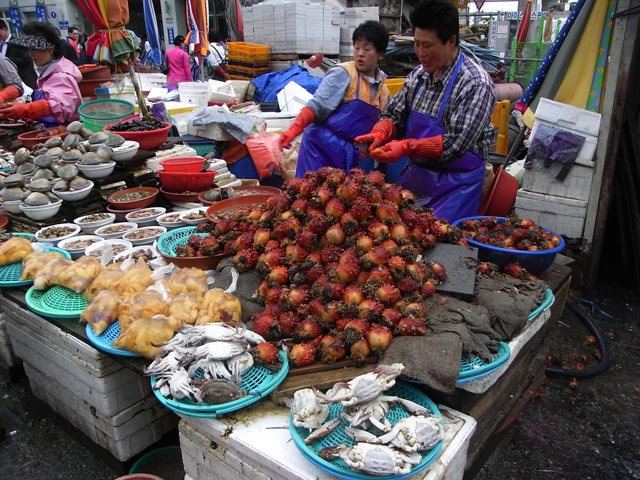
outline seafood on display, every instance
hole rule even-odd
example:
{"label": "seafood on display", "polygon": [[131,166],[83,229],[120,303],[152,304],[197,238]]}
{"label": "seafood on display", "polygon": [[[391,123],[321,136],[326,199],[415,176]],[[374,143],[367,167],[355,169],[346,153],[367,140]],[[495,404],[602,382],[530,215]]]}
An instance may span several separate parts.
{"label": "seafood on display", "polygon": [[[265,342],[263,338],[242,326],[232,326],[221,323],[185,327],[178,331],[172,339],[162,344],[162,350],[143,372],[156,378],[155,388],[164,396],[176,400],[189,399],[198,403],[219,404],[234,400],[251,393],[239,388],[243,374],[255,364],[262,365],[268,368],[280,367],[277,349],[272,345]],[[271,349],[275,350],[275,359],[272,353]]]}

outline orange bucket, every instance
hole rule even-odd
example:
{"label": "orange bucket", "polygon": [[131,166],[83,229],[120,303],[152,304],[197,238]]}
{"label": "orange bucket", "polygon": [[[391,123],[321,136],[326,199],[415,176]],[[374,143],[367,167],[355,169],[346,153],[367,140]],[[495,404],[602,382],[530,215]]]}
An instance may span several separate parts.
{"label": "orange bucket", "polygon": [[519,186],[519,181],[511,175],[505,170],[502,164],[497,171],[490,191],[484,203],[480,208],[478,214],[482,216],[493,216],[506,217],[512,209],[515,202],[516,196]]}

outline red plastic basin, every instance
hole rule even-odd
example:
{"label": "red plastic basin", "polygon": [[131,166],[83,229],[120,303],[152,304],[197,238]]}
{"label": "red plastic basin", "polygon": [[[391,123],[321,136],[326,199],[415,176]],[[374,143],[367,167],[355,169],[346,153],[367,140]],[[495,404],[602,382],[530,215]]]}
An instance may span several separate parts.
{"label": "red plastic basin", "polygon": [[[145,131],[133,131],[135,132],[119,131],[113,132],[121,136],[127,140],[135,141],[139,143],[139,150],[152,150],[162,145],[167,139],[171,125],[163,121],[164,127],[160,129]],[[111,125],[104,128],[105,133],[109,133]]]}
{"label": "red plastic basin", "polygon": [[180,173],[195,172],[200,172],[204,164],[205,160],[203,157],[185,157],[181,158],[172,158],[160,161],[160,164],[165,172],[176,172]]}
{"label": "red plastic basin", "polygon": [[508,173],[501,165],[498,169],[489,194],[484,203],[479,210],[479,215],[506,217],[510,212],[515,202],[519,184],[518,180]]}
{"label": "red plastic basin", "polygon": [[159,169],[158,173],[161,183],[165,190],[172,192],[200,192],[212,187],[217,171],[213,170],[209,171],[193,173],[175,172],[170,172]]}

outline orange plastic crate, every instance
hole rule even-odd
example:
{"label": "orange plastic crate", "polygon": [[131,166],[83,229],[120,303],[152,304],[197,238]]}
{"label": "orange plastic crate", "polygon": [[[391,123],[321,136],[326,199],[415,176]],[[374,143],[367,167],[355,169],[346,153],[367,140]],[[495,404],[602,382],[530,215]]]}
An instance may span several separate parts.
{"label": "orange plastic crate", "polygon": [[230,60],[254,63],[260,61],[269,61],[270,57],[270,47],[268,46],[243,42],[230,42],[227,44],[228,48],[228,59]]}

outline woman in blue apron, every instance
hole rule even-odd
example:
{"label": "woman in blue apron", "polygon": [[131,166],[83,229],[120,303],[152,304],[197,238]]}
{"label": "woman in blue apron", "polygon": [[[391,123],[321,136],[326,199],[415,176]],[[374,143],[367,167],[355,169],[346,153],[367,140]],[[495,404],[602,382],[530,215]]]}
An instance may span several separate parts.
{"label": "woman in blue apron", "polygon": [[78,108],[82,103],[78,82],[82,79],[82,75],[76,65],[62,56],[62,42],[56,30],[52,25],[45,22],[33,22],[24,26],[22,36],[11,40],[11,43],[27,48],[35,66],[38,76],[37,84],[38,89],[33,92],[31,103],[13,103],[0,110],[0,117],[18,119],[28,118],[40,120],[45,126],[54,126],[71,122],[79,119]]}
{"label": "woman in blue apron", "polygon": [[280,136],[280,144],[281,148],[290,148],[292,140],[304,131],[297,162],[296,177],[302,177],[306,171],[315,171],[324,166],[330,166],[343,169],[347,172],[365,162],[354,142],[354,138],[369,131],[386,105],[390,98],[382,72],[377,68],[377,64],[384,54],[388,41],[388,33],[385,27],[378,22],[369,21],[360,25],[353,33],[354,53],[354,61],[338,64],[331,68],[323,80],[312,100],[302,110],[290,128]]}
{"label": "woman in blue apron", "polygon": [[[490,125],[490,116],[496,101],[492,80],[480,66],[465,58],[458,46],[458,11],[449,0],[431,0],[418,6],[411,14],[411,21],[415,28],[415,51],[421,63],[409,76],[401,92],[394,98],[378,123],[369,134],[356,138],[357,142],[370,143],[369,151],[373,158],[382,163],[393,163],[404,157],[410,157],[397,183],[415,193],[418,204],[434,209],[435,216],[452,221],[462,217],[475,215],[478,210],[485,173],[484,160],[488,146],[494,138],[494,129]],[[405,140],[389,141],[396,136],[396,125],[405,125]]]}

